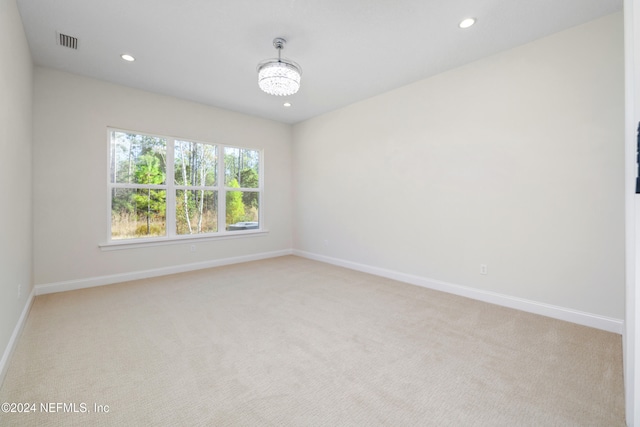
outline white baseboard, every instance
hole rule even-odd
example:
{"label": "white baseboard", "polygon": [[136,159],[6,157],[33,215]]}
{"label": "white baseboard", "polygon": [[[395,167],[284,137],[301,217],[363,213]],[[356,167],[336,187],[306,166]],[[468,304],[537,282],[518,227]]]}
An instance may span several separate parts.
{"label": "white baseboard", "polygon": [[0,386],[3,384],[11,357],[15,349],[16,344],[26,322],[27,317],[35,297],[35,289],[32,290],[28,297],[25,305],[4,352],[0,361]]}
{"label": "white baseboard", "polygon": [[525,299],[459,285],[394,271],[312,253],[298,250],[293,250],[294,255],[347,268],[431,289],[445,292],[485,302],[570,322],[619,334],[623,333],[623,320],[603,316]]}
{"label": "white baseboard", "polygon": [[[599,329],[619,334],[623,333],[624,323],[622,319],[617,319],[544,303],[464,286],[395,271],[303,251],[287,249],[283,250],[174,266],[148,270],[53,283],[36,285],[34,289],[35,295],[40,295],[105,285],[196,270],[265,259],[288,255],[294,255],[327,263],[423,287],[466,297],[498,305]],[[2,363],[5,363],[6,354],[2,358]]]}
{"label": "white baseboard", "polygon": [[46,284],[40,284],[35,286],[35,295],[40,295],[86,288],[154,277],[197,270],[259,260],[288,255],[293,254],[291,249],[234,257],[180,265],[166,267],[155,269],[88,278],[76,280],[58,282]]}

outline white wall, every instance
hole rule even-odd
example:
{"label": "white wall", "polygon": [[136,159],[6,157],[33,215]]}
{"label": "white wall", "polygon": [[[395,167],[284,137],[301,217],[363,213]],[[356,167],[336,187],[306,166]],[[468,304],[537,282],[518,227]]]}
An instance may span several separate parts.
{"label": "white wall", "polygon": [[[0,0],[0,75],[0,192],[2,199],[0,203],[0,382],[2,382],[6,366],[5,362],[10,350],[9,344],[21,314],[25,308],[32,289],[32,235],[31,170],[33,78],[31,57],[19,14],[14,0]],[[21,295],[18,299],[18,285],[22,285]]]}
{"label": "white wall", "polygon": [[[624,183],[623,18],[618,13],[338,110],[294,126],[294,248],[305,252],[618,319],[624,318]],[[480,275],[480,264],[488,264],[488,275]]]}
{"label": "white wall", "polygon": [[640,195],[635,194],[638,171],[637,148],[637,127],[640,120],[640,80],[638,76],[640,68],[640,9],[634,5],[634,0],[624,0],[625,52],[625,122],[626,150],[625,155],[626,165],[626,201],[626,296],[624,341],[624,363],[626,418],[628,427],[640,425],[640,401],[636,397],[640,392],[640,316],[638,312],[640,305],[640,293],[638,269],[640,265],[640,205]]}
{"label": "white wall", "polygon": [[[210,261],[290,249],[292,244],[291,215],[291,126],[129,88],[50,69],[35,67],[34,139],[34,278],[36,285],[53,284]],[[103,252],[98,245],[106,241],[108,215],[107,202],[107,126],[138,131],[264,149],[265,165],[264,224],[270,231],[267,235],[247,238],[198,242],[196,252],[190,252],[191,243]]]}

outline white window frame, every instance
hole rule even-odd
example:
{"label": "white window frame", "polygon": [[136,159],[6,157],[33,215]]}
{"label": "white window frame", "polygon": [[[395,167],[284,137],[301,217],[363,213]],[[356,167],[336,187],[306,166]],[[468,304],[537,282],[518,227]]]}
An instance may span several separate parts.
{"label": "white window frame", "polygon": [[[264,150],[259,148],[201,141],[190,138],[186,138],[108,127],[107,132],[107,242],[99,245],[102,250],[110,250],[161,245],[185,243],[191,241],[213,240],[248,237],[265,234],[269,232],[264,226]],[[113,131],[147,136],[166,139],[167,143],[166,152],[166,173],[165,184],[156,185],[134,184],[120,184],[111,182],[111,139]],[[112,192],[113,188],[143,188],[164,189],[166,193],[166,235],[157,237],[124,239],[112,239],[111,233],[112,221]],[[176,141],[184,141],[211,145],[216,147],[217,165],[216,185],[203,187],[177,185],[174,181],[174,153]],[[218,196],[217,209],[218,231],[209,233],[180,235],[176,233],[176,191],[182,189],[216,191]],[[260,157],[259,161],[258,188],[236,188],[226,186],[224,148],[231,148],[258,151]],[[228,191],[258,192],[258,229],[226,231],[226,195]]]}

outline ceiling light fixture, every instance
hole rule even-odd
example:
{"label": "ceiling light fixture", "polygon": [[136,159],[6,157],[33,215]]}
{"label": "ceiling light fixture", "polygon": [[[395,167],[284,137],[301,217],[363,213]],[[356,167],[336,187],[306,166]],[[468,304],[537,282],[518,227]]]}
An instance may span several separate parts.
{"label": "ceiling light fixture", "polygon": [[131,62],[135,61],[135,58],[132,56],[128,54],[123,54],[122,53],[121,58],[126,61]]}
{"label": "ceiling light fixture", "polygon": [[469,28],[470,27],[475,24],[476,20],[475,18],[466,18],[459,23],[459,27],[463,29]]}
{"label": "ceiling light fixture", "polygon": [[265,92],[272,95],[281,96],[293,95],[299,90],[302,71],[299,65],[292,61],[281,58],[281,51],[284,47],[286,40],[282,38],[276,38],[272,41],[274,46],[278,51],[278,58],[265,60],[260,62],[257,66],[259,87]]}
{"label": "ceiling light fixture", "polygon": [[288,102],[285,102],[283,105],[283,106],[289,108],[287,107],[291,107],[292,104]]}

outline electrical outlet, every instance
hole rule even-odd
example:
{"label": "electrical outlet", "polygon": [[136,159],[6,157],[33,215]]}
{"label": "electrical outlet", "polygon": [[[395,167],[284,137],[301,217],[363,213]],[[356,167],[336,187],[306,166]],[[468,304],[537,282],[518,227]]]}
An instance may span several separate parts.
{"label": "electrical outlet", "polygon": [[191,252],[195,252],[196,250],[196,245],[192,244],[191,246],[190,244],[190,250]]}
{"label": "electrical outlet", "polygon": [[481,264],[480,267],[480,274],[485,275],[489,274],[488,273],[488,266],[485,264]]}

